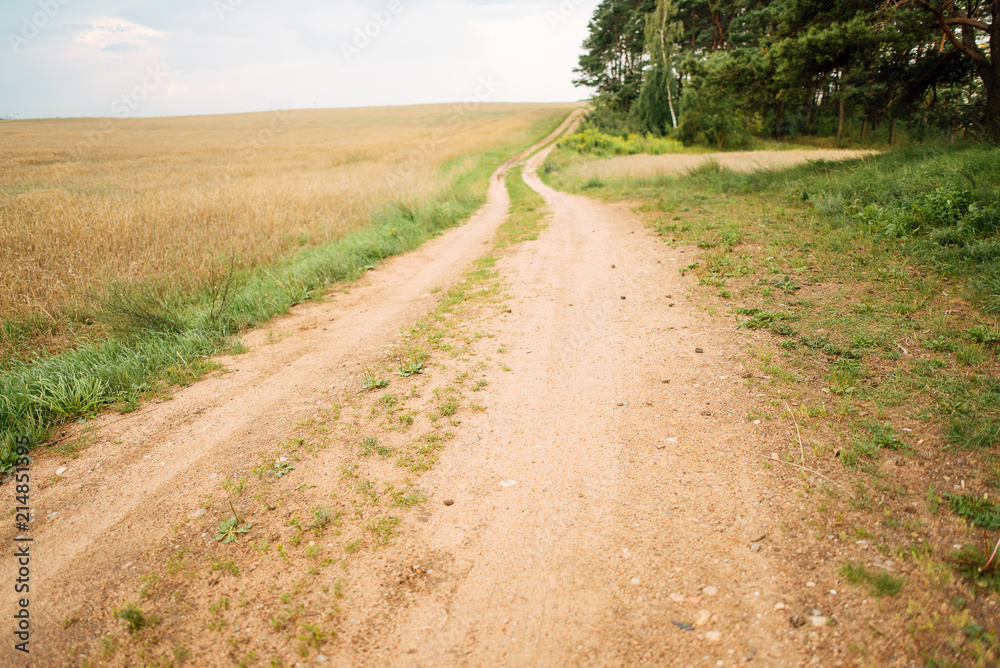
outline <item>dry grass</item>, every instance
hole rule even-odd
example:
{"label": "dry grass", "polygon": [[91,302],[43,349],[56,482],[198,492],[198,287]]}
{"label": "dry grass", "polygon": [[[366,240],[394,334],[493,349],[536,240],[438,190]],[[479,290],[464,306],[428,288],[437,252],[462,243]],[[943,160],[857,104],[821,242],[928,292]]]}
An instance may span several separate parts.
{"label": "dry grass", "polygon": [[481,104],[468,111],[454,105],[340,110],[306,110],[204,117],[117,120],[83,119],[0,122],[0,320],[42,314],[55,320],[76,300],[109,281],[154,281],[166,289],[192,290],[209,280],[219,257],[234,258],[238,266],[270,261],[300,246],[327,242],[365,224],[372,209],[392,203],[415,204],[448,191],[457,176],[476,164],[476,154],[509,149],[537,138],[573,105]]}
{"label": "dry grass", "polygon": [[683,174],[713,159],[722,167],[735,171],[748,172],[763,169],[779,169],[814,160],[842,160],[856,158],[874,153],[874,151],[829,149],[825,150],[788,150],[712,153],[697,155],[683,154],[622,156],[605,160],[585,162],[574,166],[569,173],[574,177],[582,179],[597,178],[622,178],[633,177],[640,178],[661,175]]}

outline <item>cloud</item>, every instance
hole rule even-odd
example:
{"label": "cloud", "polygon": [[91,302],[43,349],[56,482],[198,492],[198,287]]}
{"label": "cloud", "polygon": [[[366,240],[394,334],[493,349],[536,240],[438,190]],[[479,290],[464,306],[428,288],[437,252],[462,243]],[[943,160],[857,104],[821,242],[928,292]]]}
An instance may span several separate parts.
{"label": "cloud", "polygon": [[141,51],[143,47],[133,44],[125,42],[121,42],[105,45],[100,51],[107,52],[120,52]]}
{"label": "cloud", "polygon": [[87,25],[76,26],[77,31],[73,38],[76,42],[102,50],[114,45],[128,45],[139,49],[152,45],[153,41],[164,36],[163,32],[117,17],[100,17],[93,20]]}

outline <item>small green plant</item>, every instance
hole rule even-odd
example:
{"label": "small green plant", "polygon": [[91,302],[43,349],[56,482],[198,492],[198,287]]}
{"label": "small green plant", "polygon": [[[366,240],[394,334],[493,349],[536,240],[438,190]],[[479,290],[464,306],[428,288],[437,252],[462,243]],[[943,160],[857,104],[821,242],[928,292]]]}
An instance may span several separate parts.
{"label": "small green plant", "polygon": [[943,494],[943,498],[948,502],[951,508],[956,514],[969,520],[975,526],[988,530],[1000,530],[1000,506],[987,500],[974,495]]}
{"label": "small green plant", "polygon": [[226,559],[213,558],[212,570],[227,572],[237,578],[240,574],[240,569],[234,561]]}
{"label": "small green plant", "polygon": [[376,543],[383,546],[388,544],[395,533],[397,527],[402,520],[396,516],[385,516],[372,521],[366,524],[366,528],[374,535]]}
{"label": "small green plant", "polygon": [[377,370],[372,367],[366,367],[366,368],[362,376],[362,387],[366,390],[370,391],[387,387],[389,384],[389,380],[381,378],[378,373]]}
{"label": "small green plant", "polygon": [[234,478],[230,478],[222,483],[223,488],[236,496],[241,495],[245,488],[246,482],[246,478]]}
{"label": "small green plant", "polygon": [[424,366],[424,361],[409,360],[409,359],[401,363],[396,373],[402,377],[408,377],[422,373]]}
{"label": "small green plant", "polygon": [[155,625],[159,623],[159,618],[154,615],[146,617],[138,605],[131,603],[126,603],[120,608],[115,610],[114,616],[126,622],[131,632],[136,632],[146,627]]}
{"label": "small green plant", "polygon": [[361,550],[362,546],[362,541],[359,539],[353,539],[345,542],[344,548],[346,552],[350,554],[355,553]]}
{"label": "small green plant", "polygon": [[329,506],[320,506],[312,510],[313,521],[309,528],[317,535],[321,534],[324,528],[332,524],[337,525],[340,521],[341,511],[332,511]]}
{"label": "small green plant", "polygon": [[841,575],[851,584],[858,585],[864,584],[868,586],[871,595],[879,597],[888,596],[894,596],[899,593],[904,583],[904,578],[893,578],[887,573],[872,574],[863,565],[844,563],[840,570]]}
{"label": "small green plant", "polygon": [[233,516],[227,520],[220,521],[219,528],[213,539],[220,541],[225,544],[237,541],[240,535],[248,533],[253,525],[250,523],[244,523],[242,518],[238,516],[231,502],[230,506],[233,513]]}
{"label": "small green plant", "polygon": [[387,447],[383,445],[380,445],[377,438],[372,436],[363,438],[360,444],[361,449],[360,456],[365,457],[375,454],[382,456],[387,456],[391,454],[391,450]]}

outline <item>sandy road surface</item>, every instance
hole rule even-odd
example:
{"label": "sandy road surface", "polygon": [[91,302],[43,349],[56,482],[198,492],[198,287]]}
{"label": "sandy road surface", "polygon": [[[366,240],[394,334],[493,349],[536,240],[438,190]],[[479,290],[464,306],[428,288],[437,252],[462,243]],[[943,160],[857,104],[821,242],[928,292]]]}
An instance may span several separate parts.
{"label": "sandy road surface", "polygon": [[[489,204],[468,224],[380,266],[351,291],[327,303],[306,305],[245,339],[252,352],[223,360],[227,370],[127,417],[102,417],[94,444],[73,461],[42,455],[33,467],[35,480],[32,570],[35,653],[30,661],[0,646],[1,665],[167,665],[172,655],[192,665],[253,665],[280,657],[282,665],[507,666],[626,665],[802,665],[820,656],[823,665],[839,665],[834,631],[790,628],[788,612],[823,607],[827,594],[817,589],[800,601],[804,576],[781,542],[770,542],[779,521],[768,476],[754,456],[760,438],[742,420],[750,403],[732,327],[702,315],[682,298],[685,282],[676,269],[693,252],[657,244],[628,210],[549,190],[534,173],[545,153],[530,159],[525,181],[543,195],[551,212],[548,229],[504,255],[497,265],[511,312],[488,321],[469,354],[432,364],[427,375],[469,371],[483,380],[485,410],[461,410],[437,466],[415,480],[429,500],[405,513],[393,542],[339,562],[321,562],[305,550],[335,545],[290,541],[290,525],[317,503],[343,502],[344,468],[354,457],[348,439],[296,464],[295,472],[250,495],[228,497],[221,484],[246,472],[256,454],[328,405],[330,388],[357,387],[358,365],[374,361],[433,306],[432,288],[453,282],[486,248],[508,207],[501,173],[493,180]],[[254,525],[251,537],[223,550],[210,536],[219,518],[228,515],[227,497]],[[132,599],[160,616],[160,624],[137,638],[125,632],[110,611]],[[418,380],[409,396],[430,398],[432,386]],[[375,475],[391,477],[391,465],[365,462]],[[311,623],[328,623],[331,632],[309,637]],[[13,610],[13,593],[5,586],[0,607]],[[4,559],[0,579],[13,581],[13,564]],[[345,431],[366,424],[363,406]],[[219,564],[220,554],[233,560],[232,576]],[[385,429],[386,443],[403,437]]]}

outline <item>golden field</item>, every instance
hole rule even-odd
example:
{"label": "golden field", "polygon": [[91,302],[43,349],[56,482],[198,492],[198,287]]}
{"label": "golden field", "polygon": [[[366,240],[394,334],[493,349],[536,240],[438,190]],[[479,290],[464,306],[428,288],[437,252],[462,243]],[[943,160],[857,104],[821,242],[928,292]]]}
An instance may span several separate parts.
{"label": "golden field", "polygon": [[68,305],[110,280],[149,281],[184,290],[197,288],[224,256],[244,265],[268,262],[300,246],[328,242],[366,224],[373,209],[392,203],[415,204],[446,193],[460,174],[475,166],[483,153],[511,154],[550,131],[575,105],[478,104],[470,108],[453,105],[332,110],[301,110],[217,116],[144,119],[13,120],[0,122],[0,320],[40,314],[55,321]]}

